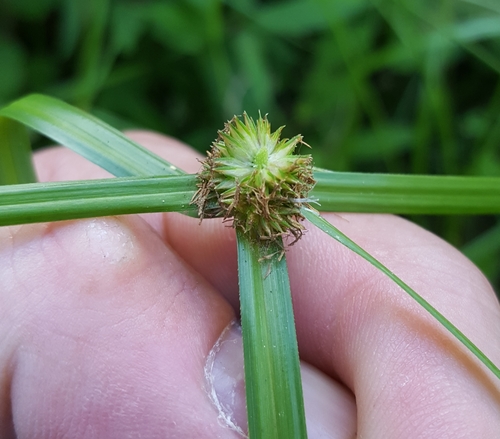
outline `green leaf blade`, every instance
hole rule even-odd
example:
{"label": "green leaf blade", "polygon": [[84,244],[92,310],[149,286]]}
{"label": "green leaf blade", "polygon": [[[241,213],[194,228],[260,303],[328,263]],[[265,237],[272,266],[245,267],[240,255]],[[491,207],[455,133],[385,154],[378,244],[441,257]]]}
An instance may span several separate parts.
{"label": "green leaf blade", "polygon": [[13,184],[32,183],[36,181],[36,177],[31,158],[31,150],[29,138],[26,129],[19,123],[13,120],[0,116],[0,185]]}
{"label": "green leaf blade", "polygon": [[500,370],[473,342],[435,308],[421,296],[381,263],[317,213],[307,208],[303,208],[302,213],[304,217],[321,230],[366,260],[392,280],[433,317],[460,342],[488,368],[499,380],[500,378]]}
{"label": "green leaf blade", "polygon": [[122,133],[87,113],[60,100],[47,96],[34,94],[21,98],[0,110],[0,115],[16,120],[54,140],[59,143],[72,149],[76,152],[114,175],[119,177],[132,176],[161,175],[182,175],[182,171],[126,137]]}
{"label": "green leaf blade", "polygon": [[195,176],[186,175],[184,176],[131,177],[84,181],[39,183],[14,185],[0,187],[0,226],[95,217],[114,215],[155,212],[169,212],[174,211],[195,215],[195,210],[190,201],[195,191]]}
{"label": "green leaf blade", "polygon": [[495,214],[500,213],[500,178],[490,177],[467,177],[379,174],[370,174],[317,171],[313,175],[317,182],[310,196],[319,200],[322,211],[349,212],[390,213],[403,214]]}
{"label": "green leaf blade", "polygon": [[238,263],[245,370],[249,437],[263,439],[302,439],[307,437],[297,343],[286,260],[284,256],[279,260],[281,249],[277,244],[272,248],[253,243],[240,232],[237,236],[238,248]]}

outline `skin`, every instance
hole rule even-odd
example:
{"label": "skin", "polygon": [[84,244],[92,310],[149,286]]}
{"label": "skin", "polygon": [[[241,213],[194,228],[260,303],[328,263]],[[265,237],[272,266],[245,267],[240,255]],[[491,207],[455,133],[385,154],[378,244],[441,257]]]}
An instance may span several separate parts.
{"label": "skin", "polygon": [[[208,353],[238,309],[235,239],[233,230],[212,219],[202,222],[175,214],[153,214],[0,228],[0,430],[3,438],[237,438],[236,434],[218,423],[216,411],[205,391],[203,369]],[[497,379],[409,297],[373,267],[312,227],[302,240],[287,251],[301,357],[349,389],[349,398],[356,403],[337,406],[346,425],[357,423],[357,438],[495,438],[500,430],[500,387]],[[500,365],[500,307],[491,287],[476,267],[448,243],[403,219],[390,215],[326,214],[326,218],[397,274],[453,322],[496,363]],[[35,164],[40,181],[101,178],[109,175],[65,148],[51,148],[35,155]],[[133,132],[128,135],[189,173],[199,170],[196,152],[174,140],[153,133]],[[352,430],[338,437],[353,438]]]}

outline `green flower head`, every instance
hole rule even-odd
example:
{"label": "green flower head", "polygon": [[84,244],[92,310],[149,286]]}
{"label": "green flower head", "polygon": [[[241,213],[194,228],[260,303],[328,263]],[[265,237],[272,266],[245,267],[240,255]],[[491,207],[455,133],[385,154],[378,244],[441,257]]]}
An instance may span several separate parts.
{"label": "green flower head", "polygon": [[311,155],[293,155],[298,144],[303,143],[302,136],[298,135],[290,139],[279,139],[283,126],[273,133],[267,118],[259,116],[256,122],[244,112],[242,121],[237,116],[227,122],[214,143],[198,175],[198,190],[191,201],[198,206],[200,218],[222,217],[233,222],[233,226],[258,241],[273,241],[290,234],[297,240],[302,236],[304,228],[300,222],[303,218],[300,212],[301,206],[307,204],[308,193],[314,185]]}

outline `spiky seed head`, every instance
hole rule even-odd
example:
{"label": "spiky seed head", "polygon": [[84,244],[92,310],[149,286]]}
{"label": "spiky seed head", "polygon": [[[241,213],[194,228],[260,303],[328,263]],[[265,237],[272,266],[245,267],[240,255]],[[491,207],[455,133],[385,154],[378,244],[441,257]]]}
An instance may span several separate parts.
{"label": "spiky seed head", "polygon": [[191,202],[197,205],[200,218],[222,217],[227,220],[232,220],[234,226],[250,236],[252,240],[272,242],[287,235],[292,235],[296,240],[301,237],[304,229],[300,209],[306,202],[309,192],[315,184],[313,177],[311,155],[293,155],[298,144],[303,143],[302,136],[298,135],[290,139],[279,139],[283,126],[272,133],[267,117],[259,117],[256,122],[244,112],[242,120],[236,116],[226,123],[224,129],[218,132],[219,136],[213,143],[198,175],[198,189]]}

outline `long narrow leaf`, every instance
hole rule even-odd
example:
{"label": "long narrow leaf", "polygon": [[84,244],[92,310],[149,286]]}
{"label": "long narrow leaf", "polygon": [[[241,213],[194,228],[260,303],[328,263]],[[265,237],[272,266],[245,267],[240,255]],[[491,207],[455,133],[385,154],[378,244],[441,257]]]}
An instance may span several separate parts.
{"label": "long narrow leaf", "polygon": [[322,211],[328,211],[415,214],[495,214],[500,213],[500,178],[490,177],[466,177],[378,174],[353,173],[317,171],[313,174],[317,182],[310,196],[319,200]]}
{"label": "long narrow leaf", "polygon": [[0,115],[14,119],[30,127],[57,142],[72,149],[79,154],[116,176],[181,175],[182,171],[126,137],[122,133],[89,114],[64,102],[48,96],[34,94],[21,98],[0,110]]}
{"label": "long narrow leaf", "polygon": [[84,181],[40,183],[2,186],[0,190],[0,226],[103,216],[124,214],[174,211],[188,213],[195,213],[194,207],[189,204],[195,190],[195,176],[186,175],[184,176],[140,177],[131,177]]}
{"label": "long narrow leaf", "polygon": [[458,340],[486,366],[496,377],[500,379],[500,369],[471,341],[455,326],[429,303],[381,263],[323,218],[317,213],[307,208],[303,208],[302,213],[306,219],[336,240],[354,252],[362,257],[386,275],[407,293],[430,314]]}
{"label": "long narrow leaf", "polygon": [[301,439],[307,437],[304,412],[298,352],[288,274],[285,257],[280,258],[281,252],[279,246],[268,247],[250,242],[242,233],[238,233],[238,266],[240,289],[241,315],[245,364],[245,373],[249,435],[253,439]]}
{"label": "long narrow leaf", "polygon": [[31,159],[31,149],[28,135],[25,127],[21,124],[13,120],[0,116],[0,185],[26,183],[31,183],[37,181]]}

